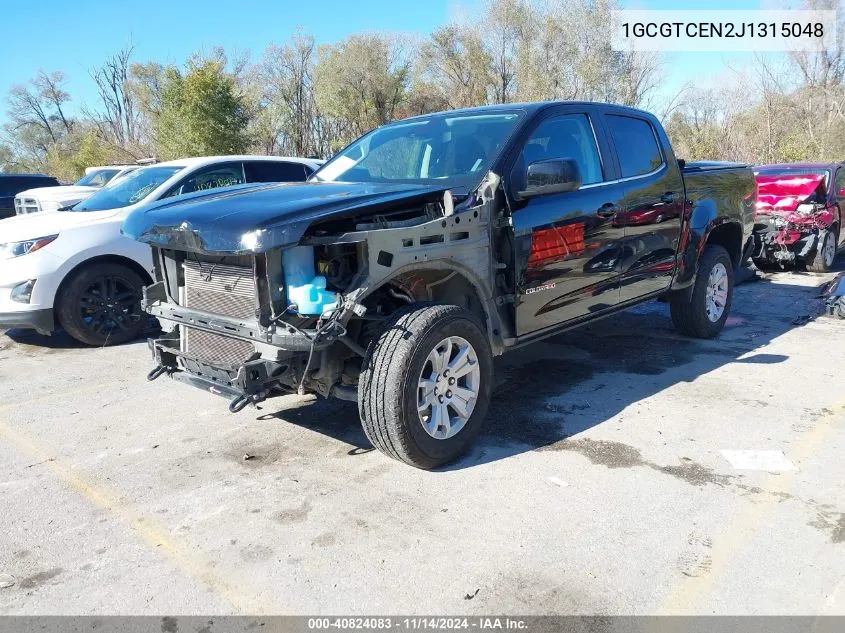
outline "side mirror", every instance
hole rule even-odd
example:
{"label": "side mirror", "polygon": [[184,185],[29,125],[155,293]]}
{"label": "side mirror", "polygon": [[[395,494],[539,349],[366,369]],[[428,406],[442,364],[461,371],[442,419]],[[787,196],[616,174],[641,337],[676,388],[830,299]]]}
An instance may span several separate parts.
{"label": "side mirror", "polygon": [[525,190],[517,192],[520,198],[525,198],[555,193],[574,191],[580,187],[582,179],[578,165],[574,159],[565,158],[550,159],[534,162],[528,165],[527,169]]}

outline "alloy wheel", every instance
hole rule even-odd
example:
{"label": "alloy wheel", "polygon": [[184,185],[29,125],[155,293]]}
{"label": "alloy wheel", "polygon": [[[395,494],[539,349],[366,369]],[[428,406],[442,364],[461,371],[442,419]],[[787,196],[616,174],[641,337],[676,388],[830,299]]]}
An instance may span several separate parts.
{"label": "alloy wheel", "polygon": [[711,270],[708,279],[705,297],[705,309],[707,317],[712,323],[716,323],[722,316],[725,310],[727,304],[728,294],[728,283],[729,283],[727,270],[722,262],[717,262]]}
{"label": "alloy wheel", "polygon": [[429,354],[423,367],[418,382],[418,412],[420,421],[427,434],[436,439],[442,440],[451,438],[461,431],[471,416],[480,392],[481,371],[476,351],[466,339],[458,336],[450,336],[437,344]]}
{"label": "alloy wheel", "polygon": [[141,320],[140,298],[135,288],[124,280],[116,276],[105,276],[97,279],[81,294],[78,307],[81,316],[81,320],[85,327],[94,333],[100,335],[129,330]]}

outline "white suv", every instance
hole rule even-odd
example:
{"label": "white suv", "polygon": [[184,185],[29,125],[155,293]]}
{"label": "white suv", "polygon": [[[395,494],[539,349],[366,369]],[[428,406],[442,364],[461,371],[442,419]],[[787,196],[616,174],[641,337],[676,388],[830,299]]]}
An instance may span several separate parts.
{"label": "white suv", "polygon": [[14,204],[16,214],[21,215],[44,211],[52,211],[71,206],[85,199],[114,179],[119,178],[139,168],[139,165],[113,165],[115,166],[92,167],[87,168],[85,176],[72,185],[66,185],[55,187],[45,187],[32,189],[21,192],[15,196]]}
{"label": "white suv", "polygon": [[247,183],[305,181],[323,162],[309,159],[253,156],[222,156],[171,161],[140,168],[110,183],[82,202],[67,210],[18,216],[0,221],[0,329],[16,327],[33,328],[46,335],[60,325],[73,338],[87,344],[99,346],[133,340],[144,330],[146,318],[139,307],[142,287],[151,283],[153,265],[150,246],[120,235],[121,224],[128,213],[144,204],[168,197]]}

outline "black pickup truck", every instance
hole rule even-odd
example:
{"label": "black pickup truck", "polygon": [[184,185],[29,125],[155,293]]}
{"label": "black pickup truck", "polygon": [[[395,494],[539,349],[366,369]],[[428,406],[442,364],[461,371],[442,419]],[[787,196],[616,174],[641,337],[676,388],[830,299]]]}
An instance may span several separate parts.
{"label": "black pickup truck", "polygon": [[740,263],[753,226],[755,183],[751,168],[731,163],[687,164],[677,160],[657,118],[645,112],[608,104],[566,102],[480,107],[421,116],[383,126],[358,139],[330,160],[307,183],[237,187],[172,199],[137,210],[126,219],[122,232],[153,246],[157,281],[145,289],[142,306],[161,321],[166,332],[150,342],[156,366],[147,377],[165,375],[229,398],[232,412],[277,394],[309,392],[357,401],[363,428],[373,445],[388,455],[421,468],[434,468],[461,456],[481,430],[492,389],[493,356],[650,299],[667,299],[675,327],[689,336],[712,338],[723,328],[731,306],[734,267]]}

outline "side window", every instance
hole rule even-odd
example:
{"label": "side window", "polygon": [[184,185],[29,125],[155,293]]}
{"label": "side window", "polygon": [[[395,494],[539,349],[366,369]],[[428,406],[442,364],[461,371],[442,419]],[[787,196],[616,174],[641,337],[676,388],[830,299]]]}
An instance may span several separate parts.
{"label": "side window", "polygon": [[307,177],[305,168],[302,164],[277,161],[252,161],[244,163],[247,183],[297,182],[303,182]]}
{"label": "side window", "polygon": [[645,120],[626,116],[612,115],[607,115],[605,119],[616,146],[622,178],[637,176],[651,172],[659,168],[663,163],[663,158],[658,144],[656,135],[650,123]]}
{"label": "side window", "polygon": [[182,181],[173,187],[164,197],[168,197],[240,184],[244,183],[243,167],[240,162],[229,163],[213,165],[199,170],[188,176]]}
{"label": "side window", "polygon": [[842,192],[845,188],[845,168],[840,168],[836,173],[834,184],[834,193],[838,199],[845,198],[845,193]]}
{"label": "side window", "polygon": [[599,153],[591,123],[585,114],[573,114],[552,117],[541,122],[526,141],[518,163],[522,170],[522,178],[524,178],[527,167],[531,163],[547,159],[566,158],[574,159],[579,167],[583,185],[597,183],[603,180],[602,168]]}

